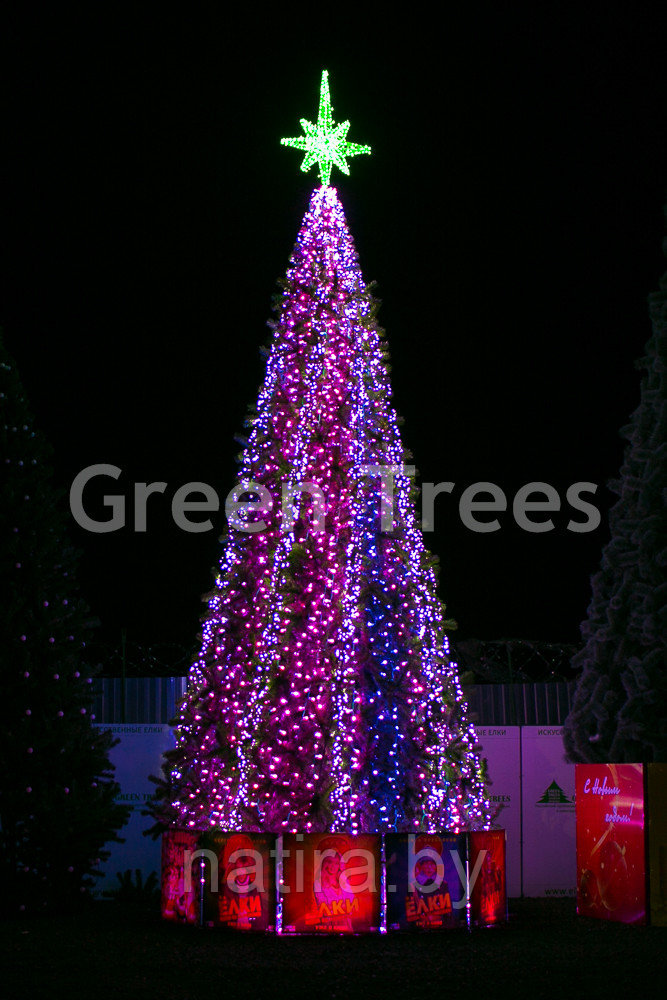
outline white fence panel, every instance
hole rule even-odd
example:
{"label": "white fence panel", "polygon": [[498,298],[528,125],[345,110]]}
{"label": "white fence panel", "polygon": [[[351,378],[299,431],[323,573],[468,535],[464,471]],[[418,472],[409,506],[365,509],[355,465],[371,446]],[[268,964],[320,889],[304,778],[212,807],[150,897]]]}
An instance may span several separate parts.
{"label": "white fence panel", "polygon": [[523,893],[527,896],[560,896],[567,897],[576,895],[576,844],[574,796],[575,790],[575,766],[565,762],[561,727],[524,726],[522,732]]}
{"label": "white fence panel", "polygon": [[508,896],[521,896],[521,797],[520,774],[520,727],[476,727],[476,732],[482,747],[481,754],[487,759],[490,782],[490,802],[495,815],[494,827],[507,830],[506,853],[506,880]]}

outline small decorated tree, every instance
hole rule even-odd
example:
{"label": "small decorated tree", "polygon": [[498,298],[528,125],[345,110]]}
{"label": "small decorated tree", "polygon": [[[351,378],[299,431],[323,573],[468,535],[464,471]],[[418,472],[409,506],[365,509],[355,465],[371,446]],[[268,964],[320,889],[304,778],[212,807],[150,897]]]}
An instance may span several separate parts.
{"label": "small decorated tree", "polygon": [[344,830],[351,832],[482,827],[488,823],[484,770],[448,646],[444,610],[436,594],[435,560],[427,553],[415,515],[410,473],[390,395],[384,336],[376,321],[378,303],[363,279],[337,191],[329,183],[332,165],[348,174],[347,157],[371,152],[368,147],[347,142],[348,122],[333,124],[327,73],[323,73],[318,123],[302,122],[305,136],[282,141],[305,152],[303,171],[318,163],[322,185],[313,192],[278,299],[264,382],[247,422],[249,433],[242,457],[238,498],[255,504],[232,515],[223,559],[204,623],[201,647],[178,720],[176,749],[169,754],[155,814],[164,825],[274,832]]}

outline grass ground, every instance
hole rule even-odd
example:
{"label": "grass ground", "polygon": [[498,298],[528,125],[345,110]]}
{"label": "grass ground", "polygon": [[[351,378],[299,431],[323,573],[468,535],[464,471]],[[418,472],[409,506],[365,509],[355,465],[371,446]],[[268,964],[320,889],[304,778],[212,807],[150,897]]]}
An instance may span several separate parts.
{"label": "grass ground", "polygon": [[38,1000],[59,997],[128,1000],[172,1000],[284,998],[391,1000],[517,997],[600,998],[607,1000],[629,994],[639,1000],[662,995],[667,976],[667,928],[640,928],[576,917],[573,901],[511,900],[509,924],[495,929],[424,934],[326,938],[235,935],[161,923],[157,918],[109,903],[95,903],[86,915],[0,923],[0,996],[5,1000]]}

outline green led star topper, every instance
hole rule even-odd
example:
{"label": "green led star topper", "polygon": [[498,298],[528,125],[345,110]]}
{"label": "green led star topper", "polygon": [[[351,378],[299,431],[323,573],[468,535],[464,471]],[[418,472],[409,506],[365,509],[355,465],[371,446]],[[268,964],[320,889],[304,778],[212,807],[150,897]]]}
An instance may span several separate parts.
{"label": "green led star topper", "polygon": [[320,93],[319,116],[316,125],[301,118],[301,125],[305,133],[304,137],[282,138],[280,143],[306,152],[300,169],[306,173],[314,163],[318,162],[321,181],[324,186],[328,186],[333,165],[337,166],[344,174],[349,175],[349,169],[345,157],[371,153],[370,146],[348,142],[346,138],[350,125],[348,120],[336,126],[333,121],[333,109],[331,105],[327,70],[322,73]]}

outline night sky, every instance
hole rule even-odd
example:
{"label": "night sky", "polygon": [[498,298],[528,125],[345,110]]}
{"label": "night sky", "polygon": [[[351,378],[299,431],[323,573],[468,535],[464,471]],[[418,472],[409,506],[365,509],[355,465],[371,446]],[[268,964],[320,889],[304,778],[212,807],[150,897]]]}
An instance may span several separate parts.
{"label": "night sky", "polygon": [[[588,11],[553,3],[513,10],[480,7],[433,25],[415,13],[404,20],[366,20],[336,7],[318,24],[288,13],[269,23],[257,6],[243,24],[231,21],[224,4],[193,15],[96,5],[87,10],[3,14],[2,284],[0,321],[39,425],[55,449],[55,479],[67,490],[77,472],[94,462],[118,465],[123,478],[99,491],[131,495],[133,482],[168,481],[168,493],[149,500],[147,529],[91,536],[72,523],[72,535],[83,552],[80,585],[109,642],[124,628],[135,641],[193,643],[220,549],[223,513],[209,534],[183,534],[171,521],[170,496],[189,480],[210,483],[223,500],[236,481],[235,440],[264,374],[258,347],[267,341],[271,299],[289,258],[317,174],[300,174],[301,153],[279,147],[279,137],[300,134],[299,118],[316,118],[321,70],[329,69],[335,120],[351,119],[350,140],[372,145],[373,156],[352,159],[350,178],[333,171],[367,282],[375,279],[391,355],[394,404],[405,420],[403,436],[424,481],[455,481],[455,493],[436,502],[436,532],[425,537],[441,561],[440,593],[463,638],[515,638],[576,643],[606,533],[607,481],[618,473],[624,446],[618,433],[639,401],[639,375],[634,366],[650,333],[646,300],[665,268],[663,206],[667,198],[667,79],[663,25],[657,13]],[[566,531],[570,509],[554,514],[555,531],[527,534],[512,521],[511,500],[519,486],[536,480],[552,484],[562,496],[574,481],[596,482],[603,524],[588,535]],[[457,505],[462,489],[480,480],[498,483],[511,501],[497,533],[476,535],[460,523]]]}

